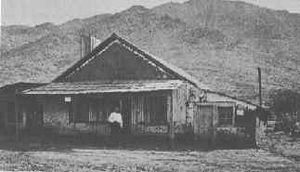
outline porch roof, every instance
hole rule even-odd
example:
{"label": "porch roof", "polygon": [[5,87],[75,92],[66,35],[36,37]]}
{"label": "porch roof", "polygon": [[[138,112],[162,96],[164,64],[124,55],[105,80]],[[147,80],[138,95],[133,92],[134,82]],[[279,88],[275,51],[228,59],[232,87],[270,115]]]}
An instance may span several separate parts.
{"label": "porch roof", "polygon": [[78,94],[113,93],[137,92],[157,91],[162,90],[173,90],[181,86],[184,82],[180,80],[120,80],[116,81],[108,81],[86,82],[56,82],[35,88],[25,90],[20,94],[35,95],[64,95]]}

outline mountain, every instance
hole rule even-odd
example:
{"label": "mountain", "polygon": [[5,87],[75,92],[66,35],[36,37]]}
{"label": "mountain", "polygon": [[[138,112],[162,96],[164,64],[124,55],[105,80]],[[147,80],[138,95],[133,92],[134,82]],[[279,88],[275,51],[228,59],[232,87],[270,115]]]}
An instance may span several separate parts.
{"label": "mountain", "polygon": [[21,81],[34,82],[49,82],[79,59],[79,34],[91,34],[102,40],[114,32],[135,44],[139,47],[185,70],[199,79],[202,83],[207,85],[213,90],[225,93],[243,99],[257,103],[257,67],[262,67],[263,98],[267,101],[268,96],[273,89],[285,88],[300,91],[300,14],[272,10],[241,2],[214,0],[191,0],[184,3],[168,3],[149,9],[142,6],[134,6],[124,11],[113,14],[103,14],[84,19],[75,19],[59,25],[46,23],[32,27],[24,26],[1,26],[0,85]]}

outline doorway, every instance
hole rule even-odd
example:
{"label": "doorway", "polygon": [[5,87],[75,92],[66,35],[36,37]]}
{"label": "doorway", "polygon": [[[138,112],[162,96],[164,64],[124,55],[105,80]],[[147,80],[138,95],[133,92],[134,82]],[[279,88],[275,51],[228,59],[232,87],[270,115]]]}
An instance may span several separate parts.
{"label": "doorway", "polygon": [[204,138],[208,138],[212,136],[213,134],[213,112],[214,106],[212,105],[201,104],[197,104],[196,109],[197,107],[196,112],[194,118],[194,133],[197,137]]}

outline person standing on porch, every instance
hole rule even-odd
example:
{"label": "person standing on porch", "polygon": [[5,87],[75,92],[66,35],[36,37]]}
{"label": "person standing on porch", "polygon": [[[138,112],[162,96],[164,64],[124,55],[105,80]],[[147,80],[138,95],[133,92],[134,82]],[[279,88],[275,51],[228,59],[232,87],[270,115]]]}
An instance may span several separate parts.
{"label": "person standing on porch", "polygon": [[121,128],[123,127],[123,123],[122,116],[118,107],[115,107],[113,111],[111,112],[109,116],[108,121],[111,125],[111,139],[115,144],[119,144],[119,142],[121,134]]}

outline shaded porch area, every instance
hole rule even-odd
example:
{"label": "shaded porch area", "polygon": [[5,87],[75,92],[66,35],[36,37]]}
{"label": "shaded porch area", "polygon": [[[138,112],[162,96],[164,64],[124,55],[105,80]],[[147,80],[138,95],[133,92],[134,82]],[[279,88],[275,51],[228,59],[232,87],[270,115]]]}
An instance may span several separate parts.
{"label": "shaded porch area", "polygon": [[91,82],[83,83],[53,83],[40,87],[23,91],[19,96],[24,98],[29,97],[34,98],[42,108],[40,115],[42,120],[41,131],[46,132],[72,136],[81,135],[85,135],[98,137],[110,135],[110,126],[107,121],[109,114],[113,111],[114,107],[118,107],[121,111],[123,122],[123,126],[122,131],[123,135],[142,136],[165,136],[169,138],[174,138],[175,134],[174,123],[173,124],[175,107],[178,106],[174,92],[184,85],[183,81],[173,80],[162,80],[154,81],[145,81]]}

